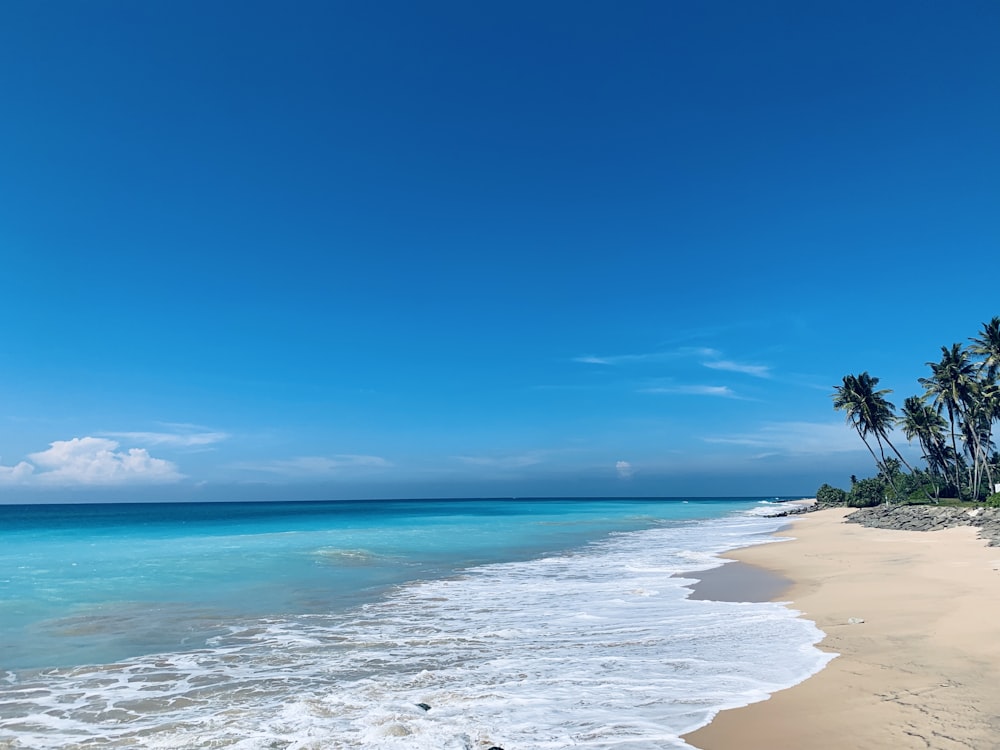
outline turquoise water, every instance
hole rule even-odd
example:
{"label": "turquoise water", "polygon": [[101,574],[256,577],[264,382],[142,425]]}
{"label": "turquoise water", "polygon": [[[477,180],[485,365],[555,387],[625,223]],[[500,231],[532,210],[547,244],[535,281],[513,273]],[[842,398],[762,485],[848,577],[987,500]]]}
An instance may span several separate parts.
{"label": "turquoise water", "polygon": [[3,541],[0,564],[0,668],[61,666],[112,661],[140,654],[204,644],[229,618],[337,611],[374,599],[388,586],[416,579],[440,577],[479,564],[525,559],[579,546],[613,532],[641,529],[657,522],[721,516],[756,503],[744,500],[514,500],[510,499],[304,503],[124,504],[37,506],[0,506]]}
{"label": "turquoise water", "polygon": [[[0,506],[0,663],[9,685],[0,695],[0,738],[40,748],[91,742],[100,747],[473,747],[480,741],[524,747],[626,747],[620,736],[634,737],[637,747],[684,747],[676,735],[702,723],[717,709],[758,699],[817,670],[828,658],[812,647],[820,633],[782,605],[690,602],[679,572],[715,567],[721,550],[768,541],[781,522],[763,515],[770,506],[761,499],[440,500],[320,503]],[[612,686],[639,701],[628,710],[609,691]],[[590,726],[604,715],[617,730]],[[774,643],[793,646],[776,661]],[[434,713],[414,708],[419,701],[435,705]]]}

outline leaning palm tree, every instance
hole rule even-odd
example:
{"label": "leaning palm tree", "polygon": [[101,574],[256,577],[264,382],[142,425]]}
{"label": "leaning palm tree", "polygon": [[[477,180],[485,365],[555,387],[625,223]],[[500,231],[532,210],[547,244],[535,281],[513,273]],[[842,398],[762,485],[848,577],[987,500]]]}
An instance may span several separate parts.
{"label": "leaning palm tree", "polygon": [[954,465],[954,478],[956,487],[961,497],[961,482],[957,444],[957,432],[966,421],[966,413],[974,398],[975,366],[969,358],[968,352],[956,343],[949,347],[942,347],[942,358],[940,362],[926,362],[932,371],[931,377],[918,379],[926,390],[925,397],[930,398],[939,413],[943,410],[947,410],[953,452],[956,458]]}
{"label": "leaning palm tree", "polygon": [[[894,405],[885,398],[892,391],[888,389],[876,390],[879,379],[864,371],[860,375],[848,375],[843,377],[841,386],[836,386],[833,396],[835,409],[845,411],[847,422],[856,430],[875,461],[880,471],[885,475],[898,499],[898,493],[892,480],[892,475],[887,464],[884,445],[888,445],[904,465],[912,472],[912,468],[888,438],[888,431],[896,421]],[[868,436],[873,436],[880,451],[877,455],[868,440]]]}
{"label": "leaning palm tree", "polygon": [[994,486],[993,466],[989,456],[993,448],[992,431],[994,422],[1000,414],[1000,385],[986,380],[977,380],[972,391],[974,397],[969,406],[966,426],[964,432],[968,435],[967,442],[971,442],[975,449],[974,464],[974,487],[978,489],[985,474],[990,487]]}
{"label": "leaning palm tree", "polygon": [[937,497],[941,491],[935,477],[940,476],[946,477],[948,453],[944,435],[945,421],[937,411],[918,397],[912,396],[905,400],[900,421],[906,440],[911,441],[916,438],[920,446]]}
{"label": "leaning palm tree", "polygon": [[990,458],[994,422],[1000,417],[1000,352],[1000,317],[993,317],[989,322],[982,324],[982,331],[979,336],[970,339],[970,352],[982,358],[978,364],[978,382],[977,417],[978,434],[977,447],[982,466],[988,478],[991,490],[995,487],[992,462]]}
{"label": "leaning palm tree", "polygon": [[982,324],[982,333],[978,336],[970,339],[971,343],[969,348],[972,354],[982,357],[979,367],[981,372],[985,372],[987,381],[995,382],[1000,371],[1000,316],[992,318],[988,323]]}

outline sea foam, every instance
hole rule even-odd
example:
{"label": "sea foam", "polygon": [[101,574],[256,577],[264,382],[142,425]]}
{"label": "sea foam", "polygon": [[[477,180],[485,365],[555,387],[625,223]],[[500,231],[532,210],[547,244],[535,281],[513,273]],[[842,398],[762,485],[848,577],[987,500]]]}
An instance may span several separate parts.
{"label": "sea foam", "polygon": [[781,520],[745,514],[715,520],[672,523],[641,531],[620,533],[572,552],[526,561],[476,566],[450,578],[402,584],[380,600],[339,614],[262,618],[229,624],[206,648],[133,659],[106,665],[16,673],[0,691],[0,738],[19,748],[236,748],[240,750],[328,748],[422,749],[507,747],[522,750],[573,747],[631,749],[686,747],[679,736],[709,721],[718,710],[757,701],[820,670],[832,656],[815,648],[823,633],[784,604],[692,601],[680,572],[719,566],[720,551],[770,541]]}

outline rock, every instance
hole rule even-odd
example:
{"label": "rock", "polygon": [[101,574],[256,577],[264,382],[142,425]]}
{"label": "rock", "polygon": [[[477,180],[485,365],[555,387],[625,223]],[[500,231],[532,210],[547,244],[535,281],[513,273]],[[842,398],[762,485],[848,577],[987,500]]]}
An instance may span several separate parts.
{"label": "rock", "polygon": [[1000,546],[1000,508],[982,508],[970,509],[950,506],[914,505],[900,506],[892,505],[858,509],[846,517],[845,521],[875,528],[922,531],[932,531],[966,525],[977,527],[981,538],[988,540],[990,546]]}
{"label": "rock", "polygon": [[770,517],[785,517],[793,515],[803,514],[813,509],[815,504],[806,505],[789,502],[787,507],[782,508],[770,514]]}

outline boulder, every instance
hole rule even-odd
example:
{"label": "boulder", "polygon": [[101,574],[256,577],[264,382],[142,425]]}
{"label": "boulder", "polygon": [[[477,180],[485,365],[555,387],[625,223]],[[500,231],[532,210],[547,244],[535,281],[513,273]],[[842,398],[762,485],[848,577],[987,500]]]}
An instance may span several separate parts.
{"label": "boulder", "polygon": [[925,531],[933,531],[967,525],[977,527],[981,538],[988,540],[990,546],[1000,546],[1000,508],[977,508],[970,510],[966,508],[947,506],[917,505],[883,505],[874,507],[858,509],[845,518],[847,522],[858,523],[864,526],[883,529]]}

